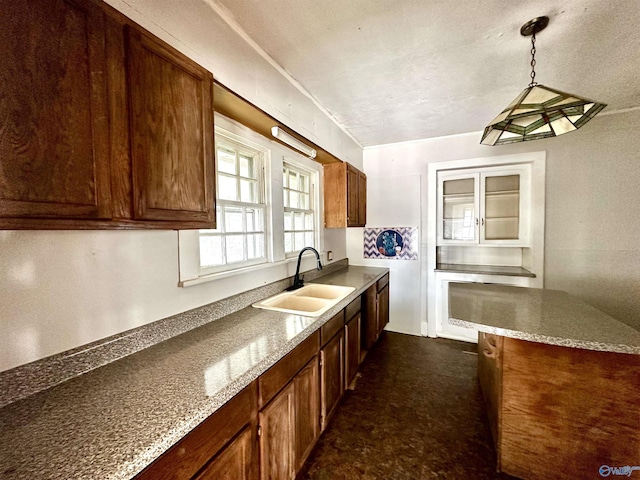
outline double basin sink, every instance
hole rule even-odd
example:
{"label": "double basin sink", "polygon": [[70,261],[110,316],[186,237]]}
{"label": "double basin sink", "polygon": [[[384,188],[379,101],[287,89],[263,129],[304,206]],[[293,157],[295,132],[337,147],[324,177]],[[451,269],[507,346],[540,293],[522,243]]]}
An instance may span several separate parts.
{"label": "double basin sink", "polygon": [[311,283],[293,291],[286,291],[252,305],[253,307],[258,308],[306,316],[316,317],[321,315],[346,297],[356,289],[353,287],[322,284],[311,284]]}

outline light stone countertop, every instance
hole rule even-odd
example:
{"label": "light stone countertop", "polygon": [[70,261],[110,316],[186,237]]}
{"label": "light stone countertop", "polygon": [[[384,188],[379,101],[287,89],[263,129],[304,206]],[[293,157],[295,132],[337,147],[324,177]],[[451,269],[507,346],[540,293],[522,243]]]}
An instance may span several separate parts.
{"label": "light stone countertop", "polygon": [[518,339],[562,346],[601,351],[631,354],[640,354],[640,332],[563,291],[476,283],[453,283],[449,284],[449,322],[458,326],[474,328],[480,331]]}
{"label": "light stone countertop", "polygon": [[24,479],[129,479],[139,472],[330,319],[388,271],[384,268],[350,266],[316,279],[312,282],[356,287],[355,291],[320,317],[305,317],[249,307],[74,378],[47,390],[0,408],[0,476],[3,480]]}

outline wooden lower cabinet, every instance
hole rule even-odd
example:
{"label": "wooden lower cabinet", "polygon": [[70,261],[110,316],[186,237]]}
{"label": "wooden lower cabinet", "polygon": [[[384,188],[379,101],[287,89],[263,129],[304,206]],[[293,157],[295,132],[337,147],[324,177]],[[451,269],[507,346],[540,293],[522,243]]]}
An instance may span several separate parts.
{"label": "wooden lower cabinet", "polygon": [[295,478],[295,387],[292,381],[259,414],[260,448],[260,479],[265,480],[282,480]]}
{"label": "wooden lower cabinet", "polygon": [[376,342],[389,321],[389,274],[386,274],[372,286],[368,288],[363,295],[362,326],[362,339],[361,343],[364,350],[369,350]]}
{"label": "wooden lower cabinet", "polygon": [[334,412],[344,392],[344,331],[340,330],[320,351],[321,387],[321,422],[323,432],[326,427],[330,418]]}
{"label": "wooden lower cabinet", "polygon": [[295,457],[296,471],[300,469],[314,446],[320,434],[320,401],[319,378],[319,366],[317,356],[295,377],[294,382],[295,404]]}
{"label": "wooden lower cabinet", "polygon": [[349,386],[354,379],[360,363],[360,344],[361,340],[360,336],[361,326],[361,315],[359,311],[355,316],[350,319],[345,326],[345,389],[349,387]]}
{"label": "wooden lower cabinet", "polygon": [[252,473],[253,437],[251,428],[248,426],[239,434],[237,438],[213,459],[195,478],[195,480],[248,480],[253,478]]}
{"label": "wooden lower cabinet", "polygon": [[259,414],[261,480],[271,480],[292,479],[305,461],[320,434],[319,421],[318,360],[315,356],[287,385],[284,389],[273,398],[267,406],[263,408]]}

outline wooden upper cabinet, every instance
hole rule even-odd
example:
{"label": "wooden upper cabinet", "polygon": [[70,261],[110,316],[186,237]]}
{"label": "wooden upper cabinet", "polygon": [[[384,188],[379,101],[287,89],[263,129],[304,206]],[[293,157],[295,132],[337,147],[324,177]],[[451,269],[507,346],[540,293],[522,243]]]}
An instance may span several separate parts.
{"label": "wooden upper cabinet", "polygon": [[324,204],[325,228],[363,227],[366,223],[366,175],[348,163],[324,164]]}
{"label": "wooden upper cabinet", "polygon": [[126,29],[127,43],[127,79],[129,99],[131,155],[133,183],[134,218],[148,220],[187,220],[208,222],[210,226],[214,226],[215,215],[214,202],[214,173],[213,76],[209,72],[159,40],[130,26]]}
{"label": "wooden upper cabinet", "polygon": [[107,5],[89,0],[24,0],[4,9],[0,18],[0,229],[206,228],[215,226],[215,165],[213,115],[213,79],[211,74]]}
{"label": "wooden upper cabinet", "polygon": [[105,20],[102,10],[87,0],[30,0],[10,3],[0,16],[0,226],[3,218],[28,218],[101,219],[110,218],[110,202],[107,89],[105,70],[106,57],[104,32]]}

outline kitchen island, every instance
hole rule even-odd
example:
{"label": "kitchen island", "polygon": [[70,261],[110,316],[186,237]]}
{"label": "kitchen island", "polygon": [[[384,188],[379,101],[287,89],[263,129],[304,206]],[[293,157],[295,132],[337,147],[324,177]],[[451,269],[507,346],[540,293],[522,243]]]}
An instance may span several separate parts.
{"label": "kitchen island", "polygon": [[564,292],[559,291],[473,283],[451,283],[449,287],[450,323],[479,330],[478,355],[478,375],[485,402],[498,457],[498,470],[525,479],[553,479],[600,478],[600,468],[640,465],[640,332],[620,322]]}

